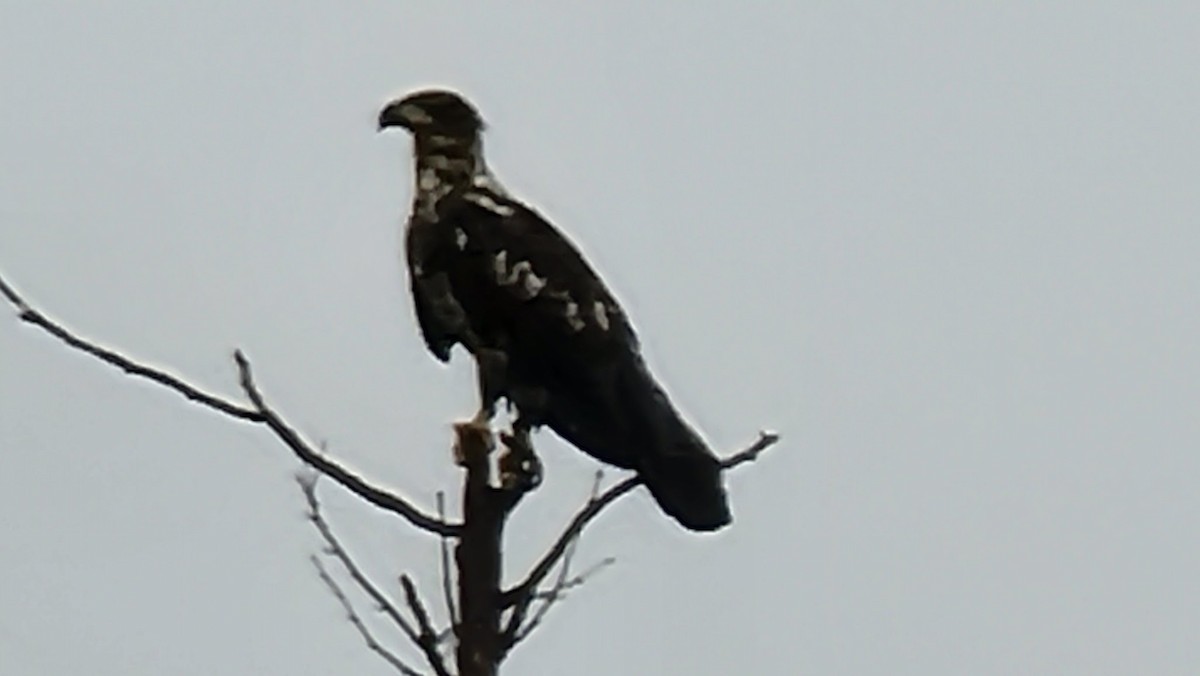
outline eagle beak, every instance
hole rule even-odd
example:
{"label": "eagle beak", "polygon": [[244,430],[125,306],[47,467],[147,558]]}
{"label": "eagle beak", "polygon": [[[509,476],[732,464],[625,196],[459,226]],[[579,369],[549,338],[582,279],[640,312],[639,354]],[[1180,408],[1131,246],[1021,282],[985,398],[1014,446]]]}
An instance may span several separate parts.
{"label": "eagle beak", "polygon": [[405,125],[403,118],[399,115],[399,102],[392,102],[385,106],[380,112],[378,118],[377,131],[382,131],[390,127]]}
{"label": "eagle beak", "polygon": [[416,125],[428,123],[432,118],[420,107],[407,99],[401,99],[388,104],[379,112],[377,131],[382,131],[391,127],[402,127],[411,131]]}

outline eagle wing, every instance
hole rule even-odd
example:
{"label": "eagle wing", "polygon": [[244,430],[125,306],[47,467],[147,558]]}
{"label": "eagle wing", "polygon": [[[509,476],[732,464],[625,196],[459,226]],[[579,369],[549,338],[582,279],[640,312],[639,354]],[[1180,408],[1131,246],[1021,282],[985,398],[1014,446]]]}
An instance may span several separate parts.
{"label": "eagle wing", "polygon": [[[432,272],[448,274],[455,295],[472,295],[458,300],[472,318],[503,310],[509,314],[495,323],[520,322],[545,340],[574,345],[580,356],[599,349],[606,355],[637,353],[638,339],[621,306],[574,244],[537,212],[519,202],[486,191],[474,190],[447,197],[439,205],[438,248],[442,255],[426,257],[433,266]],[[478,307],[485,302],[495,307]]]}
{"label": "eagle wing", "polygon": [[472,349],[478,330],[488,334],[487,326],[471,326],[482,319],[493,328],[505,323],[497,314],[505,310],[507,320],[516,320],[545,339],[578,344],[607,353],[639,351],[637,337],[618,302],[572,242],[532,209],[488,191],[458,191],[439,200],[436,220],[428,221],[414,215],[407,229],[405,246],[410,286],[421,334],[430,352],[441,361],[448,361],[451,348],[459,342]]}
{"label": "eagle wing", "polygon": [[416,315],[422,336],[429,350],[438,360],[445,362],[449,360],[451,348],[459,341],[463,311],[449,291],[449,284],[444,272],[435,268],[433,256],[439,246],[437,225],[413,219],[410,222],[406,232],[405,250],[411,291]]}
{"label": "eagle wing", "polygon": [[[437,219],[410,227],[410,268],[413,273],[418,315],[427,344],[446,353],[454,342],[476,340],[507,355],[510,402],[516,393],[517,408],[585,452],[602,461],[638,471],[661,506],[684,525],[695,530],[714,530],[731,519],[717,461],[697,434],[684,422],[643,362],[636,334],[617,300],[571,241],[533,210],[496,192],[475,187],[450,193],[437,203]],[[541,392],[537,397],[522,399],[521,390]]]}

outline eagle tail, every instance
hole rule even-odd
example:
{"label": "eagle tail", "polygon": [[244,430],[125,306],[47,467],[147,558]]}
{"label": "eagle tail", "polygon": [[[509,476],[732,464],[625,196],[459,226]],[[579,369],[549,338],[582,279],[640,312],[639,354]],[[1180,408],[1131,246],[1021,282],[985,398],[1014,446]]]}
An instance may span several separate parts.
{"label": "eagle tail", "polygon": [[[596,379],[574,387],[564,387],[550,395],[553,406],[541,408],[519,404],[522,413],[549,425],[559,436],[600,461],[637,472],[662,510],[688,530],[705,532],[718,530],[730,524],[732,519],[719,461],[696,432],[684,421],[637,353],[611,371],[596,370],[592,372]],[[580,394],[592,395],[590,399],[581,399]]]}
{"label": "eagle tail", "polygon": [[694,430],[684,421],[640,358],[636,358],[626,364],[619,390],[629,420],[636,421],[630,427],[635,436],[627,442],[632,447],[641,447],[645,450],[637,456],[636,468],[656,501],[664,511],[687,529],[695,531],[715,531],[731,523],[732,519],[718,459]]}
{"label": "eagle tail", "polygon": [[655,500],[664,511],[689,530],[706,532],[717,530],[731,523],[732,519],[718,461],[697,439],[689,443],[679,444],[669,448],[661,449],[645,458],[639,472]]}

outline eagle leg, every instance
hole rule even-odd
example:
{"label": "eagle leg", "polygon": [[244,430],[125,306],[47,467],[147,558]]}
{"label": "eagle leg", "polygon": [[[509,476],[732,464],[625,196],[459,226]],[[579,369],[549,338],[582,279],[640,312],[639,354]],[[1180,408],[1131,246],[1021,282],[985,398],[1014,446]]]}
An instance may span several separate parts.
{"label": "eagle leg", "polygon": [[479,347],[474,353],[477,364],[477,374],[481,405],[481,409],[475,418],[486,424],[494,417],[496,410],[496,402],[505,395],[507,377],[508,361],[507,355],[500,350]]}
{"label": "eagle leg", "polygon": [[533,449],[530,433],[530,426],[519,418],[513,422],[511,434],[502,433],[501,438],[504,443],[506,451],[500,457],[498,462],[501,486],[507,490],[527,492],[537,488],[543,480],[543,466]]}
{"label": "eagle leg", "polygon": [[[487,437],[489,449],[491,446],[491,420],[495,415],[497,401],[504,395],[508,360],[504,352],[478,345],[478,341],[474,341],[472,352],[476,358],[478,386],[480,393],[480,407],[472,419],[459,425],[474,433]],[[466,467],[466,461],[460,443],[453,446],[453,458],[456,465]]]}

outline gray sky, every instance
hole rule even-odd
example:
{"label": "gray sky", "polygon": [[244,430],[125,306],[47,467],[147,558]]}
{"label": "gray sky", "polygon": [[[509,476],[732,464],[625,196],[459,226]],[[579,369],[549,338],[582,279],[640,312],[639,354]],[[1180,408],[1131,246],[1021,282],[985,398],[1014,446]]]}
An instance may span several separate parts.
{"label": "gray sky", "polygon": [[[486,148],[499,177],[576,239],[615,288],[641,331],[652,366],[714,446],[731,453],[767,426],[785,434],[770,456],[730,478],[736,526],[713,538],[686,535],[639,494],[610,511],[585,540],[580,563],[615,555],[619,561],[563,605],[509,663],[511,674],[1194,673],[1200,658],[1198,383],[1200,215],[1200,10],[1192,3],[805,3],[701,8],[697,3],[550,3],[280,2],[2,2],[0,6],[0,268],[33,300],[80,331],[233,396],[232,348],[246,348],[269,397],[297,426],[357,468],[425,503],[459,478],[448,457],[449,423],[473,411],[472,373],[463,357],[442,369],[420,344],[401,274],[398,233],[409,197],[408,139],[374,134],[374,113],[389,96],[427,83],[456,86],[475,99],[492,125]],[[0,321],[0,664],[5,674],[389,674],[361,643],[305,560],[318,546],[291,478],[297,463],[262,430],[233,423],[79,356],[12,320]],[[436,545],[328,487],[328,512],[355,553],[383,580],[408,569],[436,601]],[[548,483],[515,516],[508,551],[512,574],[523,572],[587,492],[593,463],[543,434]]]}

